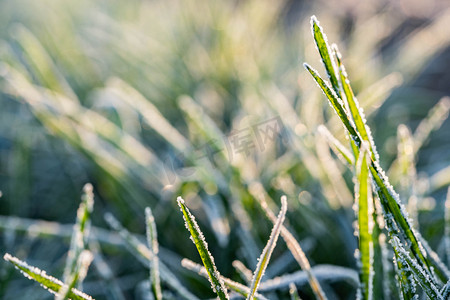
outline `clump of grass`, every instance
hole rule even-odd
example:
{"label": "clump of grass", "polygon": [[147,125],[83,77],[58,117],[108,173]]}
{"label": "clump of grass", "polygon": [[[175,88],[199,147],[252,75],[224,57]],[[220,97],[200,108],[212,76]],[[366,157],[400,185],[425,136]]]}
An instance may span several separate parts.
{"label": "clump of grass", "polygon": [[[419,296],[419,291],[415,287],[416,283],[421,286],[430,299],[443,299],[440,291],[443,287],[442,282],[448,282],[448,271],[437,255],[425,245],[427,244],[414,228],[403,204],[389,182],[379,163],[379,157],[369,128],[366,123],[363,113],[352,91],[349,80],[342,62],[342,58],[335,44],[330,47],[317,19],[313,15],[311,22],[314,39],[331,84],[322,79],[319,74],[305,62],[305,66],[324,93],[337,114],[347,133],[355,159],[349,157],[349,151],[344,151],[342,145],[335,143],[336,138],[329,138],[334,147],[354,169],[355,175],[355,197],[357,201],[357,209],[359,245],[358,257],[361,262],[359,297],[363,299],[373,299],[373,264],[378,264],[382,262],[375,262],[373,256],[373,233],[371,229],[377,221],[373,216],[371,205],[371,194],[374,193],[382,209],[381,214],[393,248],[397,264],[396,268],[403,299],[411,299]],[[372,180],[372,187],[368,183],[369,173]],[[413,279],[407,276],[413,274]]]}

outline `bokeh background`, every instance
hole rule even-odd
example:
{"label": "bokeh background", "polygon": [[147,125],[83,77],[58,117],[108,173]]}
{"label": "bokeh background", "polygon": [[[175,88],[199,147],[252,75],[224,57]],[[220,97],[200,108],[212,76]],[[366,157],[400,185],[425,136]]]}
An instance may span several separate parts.
{"label": "bokeh background", "polygon": [[[305,60],[324,74],[310,31],[310,15],[317,15],[330,40],[339,46],[352,84],[374,134],[383,167],[391,170],[391,178],[405,202],[414,199],[408,207],[418,218],[417,227],[438,253],[443,253],[444,201],[450,180],[450,123],[446,118],[450,105],[443,97],[450,95],[450,4],[447,0],[345,1],[280,1],[258,0],[234,1],[164,1],[160,0],[102,1],[2,0],[0,4],[0,223],[0,251],[9,252],[57,277],[61,277],[82,188],[85,183],[92,182],[96,196],[92,224],[104,230],[96,245],[97,256],[84,283],[84,291],[98,299],[144,299],[143,283],[148,277],[148,270],[126,250],[117,236],[105,223],[103,215],[109,211],[130,231],[140,235],[145,234],[144,207],[151,206],[156,219],[162,258],[189,290],[201,298],[213,297],[207,281],[181,267],[179,261],[184,257],[200,262],[194,245],[190,241],[175,200],[181,194],[197,217],[221,272],[232,279],[241,280],[230,263],[237,258],[253,270],[272,227],[255,199],[263,190],[275,212],[282,194],[289,198],[288,223],[313,265],[332,264],[357,270],[353,255],[357,243],[353,233],[353,187],[351,173],[335,157],[317,128],[322,123],[347,146],[343,129],[318,88],[301,65]],[[5,262],[0,262],[0,299],[51,299],[51,295],[34,283],[25,279]],[[266,276],[270,278],[299,270],[283,241],[279,241]],[[398,168],[398,127],[401,123],[400,137],[412,133],[415,143],[412,159],[417,167]],[[331,299],[354,299],[356,289],[348,282],[337,280],[324,282]],[[313,299],[308,284],[298,285],[302,299]],[[287,299],[287,288],[270,294],[269,299]],[[269,136],[257,136],[259,126],[263,126]]]}

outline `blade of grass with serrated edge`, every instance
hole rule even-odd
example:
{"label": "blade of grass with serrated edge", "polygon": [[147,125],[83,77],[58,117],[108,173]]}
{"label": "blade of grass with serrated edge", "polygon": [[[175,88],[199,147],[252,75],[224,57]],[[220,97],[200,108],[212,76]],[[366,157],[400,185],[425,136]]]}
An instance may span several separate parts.
{"label": "blade of grass with serrated edge", "polygon": [[[247,297],[250,292],[250,288],[240,283],[234,281],[230,279],[223,276],[221,276],[221,278],[226,286],[231,290],[235,291],[236,292],[245,297]],[[195,272],[202,276],[206,278],[208,278],[208,274],[206,271],[205,267],[194,262],[188,259],[184,258],[181,263],[183,267]],[[267,300],[267,298],[262,295],[258,293],[256,293],[255,292],[254,299]]]}
{"label": "blade of grass with serrated edge", "polygon": [[296,287],[294,283],[291,283],[289,286],[289,291],[291,298],[291,300],[301,300],[300,296],[299,295]]}
{"label": "blade of grass with serrated edge", "polygon": [[319,22],[315,16],[311,16],[311,28],[312,32],[316,45],[321,57],[328,76],[331,82],[332,87],[336,94],[340,97],[340,92],[339,83],[336,71],[337,69],[334,64],[334,60],[332,57],[333,53],[329,51],[330,47],[328,45],[327,38],[323,31],[322,27],[320,26]]}
{"label": "blade of grass with serrated edge", "polygon": [[213,290],[218,296],[221,300],[225,299],[229,299],[226,289],[218,271],[214,263],[214,259],[210,253],[205,239],[203,234],[200,229],[196,221],[194,216],[191,214],[184,201],[181,197],[177,197],[177,202],[183,214],[185,222],[186,227],[191,234],[192,239],[200,255],[209,277],[211,285]]}
{"label": "blade of grass with serrated edge", "polygon": [[148,246],[153,254],[153,255],[150,261],[150,285],[156,300],[162,300],[162,295],[160,283],[159,266],[159,261],[158,257],[159,247],[157,239],[157,233],[155,221],[150,207],[145,208],[146,222],[146,226],[147,240]]}
{"label": "blade of grass with serrated edge", "polygon": [[[323,300],[327,299],[321,287],[319,282],[316,278],[311,271],[310,264],[305,254],[300,245],[295,238],[289,231],[285,226],[282,226],[281,235],[285,242],[288,248],[301,268],[307,273],[308,279],[309,284],[317,299]],[[268,218],[275,224],[277,221],[277,219],[273,212],[268,208],[266,201],[261,197],[258,201],[265,212]],[[282,199],[286,197],[283,195]]]}
{"label": "blade of grass with serrated edge", "polygon": [[[152,259],[153,253],[142,243],[133,235],[125,229],[113,215],[107,212],[104,217],[105,220],[112,229],[116,230],[121,237],[125,242],[125,244],[133,255],[146,267],[149,267],[149,263]],[[198,300],[198,298],[185,288],[181,282],[177,278],[170,270],[161,260],[159,263],[161,279],[171,288],[179,294],[183,298],[187,300]]]}
{"label": "blade of grass with serrated edge", "polygon": [[354,140],[359,148],[360,143],[360,139],[355,129],[351,123],[349,117],[344,109],[344,105],[342,101],[336,94],[329,85],[329,83],[323,80],[319,75],[316,70],[315,70],[310,66],[306,63],[304,63],[304,67],[308,70],[314,79],[328,99],[343,124],[348,131],[352,140]]}
{"label": "blade of grass with serrated edge", "polygon": [[408,265],[415,278],[416,282],[422,287],[424,291],[430,299],[442,300],[444,299],[441,294],[438,288],[424,269],[419,265],[415,259],[411,257],[401,244],[400,240],[395,236],[393,236],[390,241],[392,245],[396,250],[397,254],[404,264]]}
{"label": "blade of grass with serrated edge", "polygon": [[[46,274],[46,272],[39,269],[35,267],[31,266],[15,257],[14,257],[7,253],[4,255],[4,259],[9,262],[13,264],[17,269],[21,271],[26,278],[34,280],[39,283],[50,292],[56,295],[64,285],[61,281],[53,277]],[[72,287],[68,294],[69,298],[73,300],[93,300],[92,297]]]}
{"label": "blade of grass with serrated edge", "polygon": [[359,238],[359,253],[361,264],[360,276],[362,299],[373,299],[373,261],[374,249],[372,237],[373,221],[372,192],[370,186],[368,164],[368,157],[369,153],[365,142],[360,152],[356,166],[355,200],[357,209],[358,228]]}
{"label": "blade of grass with serrated edge", "polygon": [[340,158],[350,166],[354,165],[355,161],[353,156],[345,146],[340,143],[328,130],[324,125],[319,125],[318,130],[319,133],[323,135],[326,139],[330,147],[336,155]]}
{"label": "blade of grass with serrated edge", "polygon": [[274,249],[279,236],[282,229],[282,223],[284,222],[285,216],[287,209],[287,200],[284,195],[281,199],[281,209],[278,216],[273,228],[269,239],[265,247],[262,252],[256,269],[254,273],[252,282],[251,287],[251,291],[247,298],[249,300],[253,299],[265,270],[268,264],[272,253]]}

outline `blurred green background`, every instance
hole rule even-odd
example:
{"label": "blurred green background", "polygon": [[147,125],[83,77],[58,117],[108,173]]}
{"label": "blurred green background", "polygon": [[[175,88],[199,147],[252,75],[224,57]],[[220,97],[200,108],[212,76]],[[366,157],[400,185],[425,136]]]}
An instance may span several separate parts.
{"label": "blurred green background", "polygon": [[[181,267],[179,262],[184,256],[199,262],[195,247],[190,241],[175,201],[177,195],[183,196],[200,223],[220,271],[229,278],[240,279],[230,263],[237,258],[253,270],[272,227],[254,198],[264,191],[275,211],[281,195],[288,195],[289,207],[287,221],[313,264],[332,264],[356,269],[353,254],[356,244],[352,226],[353,187],[351,173],[334,157],[317,128],[322,123],[345,144],[344,131],[318,88],[301,66],[305,60],[324,74],[310,32],[309,16],[316,14],[331,41],[338,44],[353,86],[375,136],[383,167],[388,170],[398,153],[397,127],[403,123],[413,132],[418,152],[414,158],[418,170],[392,171],[392,180],[406,202],[412,194],[418,199],[411,209],[418,214],[420,230],[437,252],[442,254],[443,202],[450,179],[450,121],[445,121],[450,102],[438,100],[450,94],[450,4],[444,0],[355,1],[273,1],[265,0],[233,1],[100,1],[2,0],[0,5],[0,251],[11,253],[57,277],[62,274],[71,231],[83,185],[92,182],[96,196],[92,225],[106,229],[103,214],[111,211],[132,233],[145,234],[144,207],[150,205],[155,215],[161,247],[161,257],[194,294],[202,298],[213,297],[207,281]],[[148,276],[147,271],[121,244],[114,233],[107,232],[100,241],[99,250],[114,276],[105,279],[98,262],[91,267],[83,290],[97,299],[110,299],[108,284],[114,284],[125,299],[142,299],[141,284]],[[4,262],[0,262],[0,299],[48,299],[52,296],[20,275]],[[279,241],[266,278],[299,270],[284,243]],[[332,299],[353,299],[355,288],[344,282],[326,284]],[[272,136],[257,136],[257,127],[271,123]],[[312,297],[308,285],[298,287],[304,300]],[[287,291],[271,293],[269,299],[286,299]],[[250,149],[240,148],[245,137]]]}

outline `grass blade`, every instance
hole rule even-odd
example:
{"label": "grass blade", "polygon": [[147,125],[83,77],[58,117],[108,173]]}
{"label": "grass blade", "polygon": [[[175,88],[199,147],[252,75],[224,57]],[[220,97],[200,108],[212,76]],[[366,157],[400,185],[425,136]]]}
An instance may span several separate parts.
{"label": "grass blade", "polygon": [[177,201],[180,208],[183,214],[185,222],[186,227],[191,234],[192,239],[200,255],[209,277],[212,288],[221,300],[225,299],[229,299],[226,289],[219,273],[214,263],[214,259],[208,250],[207,244],[203,234],[200,229],[194,217],[186,206],[184,200],[180,197],[178,197]]}
{"label": "grass blade", "polygon": [[[337,47],[337,45],[333,44],[332,49],[338,65],[339,74],[343,92],[345,96],[346,103],[350,114],[351,115],[356,128],[362,140],[368,142],[371,155],[373,160],[378,160],[378,155],[376,151],[370,129],[366,124],[366,122],[362,108],[360,108],[358,101],[356,98],[350,85],[350,82],[344,66],[342,63],[342,57]],[[344,99],[344,97],[340,98]]]}
{"label": "grass blade", "polygon": [[90,228],[90,216],[93,210],[94,201],[93,188],[91,184],[86,184],[83,189],[83,193],[80,205],[77,212],[77,216],[75,224],[70,247],[65,268],[63,277],[65,281],[75,276],[74,271],[75,273],[78,258],[82,251],[87,248],[87,243],[89,238]]}
{"label": "grass blade", "polygon": [[268,242],[263,250],[261,255],[259,259],[259,262],[255,271],[252,282],[251,287],[251,291],[247,298],[247,300],[253,299],[265,270],[269,262],[272,253],[274,249],[280,233],[282,229],[282,224],[284,220],[287,209],[287,200],[284,195],[281,199],[281,209],[278,216],[273,228]]}
{"label": "grass blade", "polygon": [[61,289],[56,298],[58,300],[66,299],[70,290],[81,283],[86,275],[89,266],[93,258],[92,254],[86,250],[90,231],[90,216],[93,210],[94,200],[93,188],[91,184],[86,184],[83,189],[83,193],[80,205],[77,212],[76,224],[75,223],[70,246],[63,276],[65,284],[65,286]]}
{"label": "grass blade", "polygon": [[[53,277],[46,274],[46,272],[39,269],[35,267],[31,266],[15,257],[14,257],[7,253],[4,255],[4,259],[9,262],[13,264],[17,269],[21,271],[26,278],[34,280],[41,284],[41,286],[45,288],[50,292],[56,295],[64,286],[64,283],[57,279]],[[68,293],[68,297],[73,300],[93,300],[92,297],[72,287]]]}
{"label": "grass blade", "polygon": [[328,44],[326,36],[316,17],[312,15],[311,20],[311,26],[312,32],[316,45],[321,57],[328,76],[331,82],[332,87],[336,94],[340,97],[340,92],[339,83],[336,70],[337,70],[332,55],[333,55],[331,51],[329,51],[330,48]]}
{"label": "grass blade", "polygon": [[158,251],[159,253],[159,245],[157,239],[157,233],[155,221],[150,207],[145,208],[146,219],[147,239],[148,246],[153,255],[150,261],[150,282],[152,290],[156,300],[162,300],[162,295],[160,283],[159,266]]}
{"label": "grass blade", "polygon": [[368,164],[368,151],[363,144],[363,149],[360,153],[356,166],[355,200],[357,208],[357,212],[359,240],[359,253],[361,264],[360,276],[362,299],[373,299],[373,261],[374,249],[372,237],[373,225],[373,217],[372,192],[370,186]]}
{"label": "grass blade", "polygon": [[341,99],[337,95],[335,91],[331,88],[327,82],[323,80],[317,72],[310,66],[306,63],[304,63],[304,67],[308,70],[314,79],[328,99],[338,116],[350,135],[351,139],[357,144],[358,148],[360,144],[360,139],[355,129],[351,123],[349,117],[344,109],[344,105]]}

